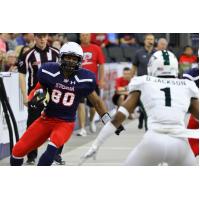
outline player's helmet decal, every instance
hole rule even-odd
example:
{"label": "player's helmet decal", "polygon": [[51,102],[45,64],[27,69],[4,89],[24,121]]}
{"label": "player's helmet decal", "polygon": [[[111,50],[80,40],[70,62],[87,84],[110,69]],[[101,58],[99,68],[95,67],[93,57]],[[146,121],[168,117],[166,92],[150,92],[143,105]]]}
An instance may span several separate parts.
{"label": "player's helmet decal", "polygon": [[170,65],[170,62],[169,55],[168,51],[164,51],[163,49],[162,53],[164,61],[164,65]]}

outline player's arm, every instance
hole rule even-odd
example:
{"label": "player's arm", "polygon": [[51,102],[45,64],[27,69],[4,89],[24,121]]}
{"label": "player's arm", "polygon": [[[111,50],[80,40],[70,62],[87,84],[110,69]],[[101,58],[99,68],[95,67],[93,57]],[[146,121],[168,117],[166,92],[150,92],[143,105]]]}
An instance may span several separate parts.
{"label": "player's arm", "polygon": [[104,64],[100,64],[99,67],[99,87],[102,88],[103,88],[105,83],[104,80]]}
{"label": "player's arm", "polygon": [[84,162],[89,158],[91,157],[95,157],[97,152],[99,148],[105,141],[109,137],[118,130],[121,131],[120,128],[123,121],[128,117],[130,112],[131,112],[135,109],[138,104],[140,95],[140,92],[135,91],[131,93],[130,93],[127,99],[123,104],[118,110],[118,111],[112,120],[107,123],[101,130],[97,137],[88,151],[83,155],[81,160],[79,164],[81,165]]}
{"label": "player's arm", "polygon": [[189,111],[195,118],[199,120],[199,99],[195,98],[192,98],[191,101],[189,109]]}
{"label": "player's arm", "polygon": [[132,70],[132,76],[134,76],[137,72],[137,66],[133,64],[132,67],[131,72]]}
{"label": "player's arm", "polygon": [[118,111],[114,117],[111,121],[112,124],[117,128],[119,127],[126,118],[128,118],[129,114],[132,113],[137,106],[139,101],[140,96],[140,92],[139,91],[135,91],[131,93],[130,93],[125,101],[119,108]]}
{"label": "player's arm", "polygon": [[103,52],[101,48],[99,48],[97,49],[98,55],[98,60],[97,62],[99,65],[98,69],[99,68],[98,72],[99,70],[99,83],[98,83],[100,88],[103,89],[104,85],[105,85],[104,72],[104,66],[105,60]]}
{"label": "player's arm", "polygon": [[94,90],[93,92],[88,95],[87,97],[92,104],[95,108],[97,112],[100,116],[102,116],[106,113],[108,112],[108,111],[104,103],[101,99]]}
{"label": "player's arm", "polygon": [[[94,91],[88,95],[88,98],[89,100],[95,108],[97,112],[100,116],[102,121],[104,124],[108,123],[111,119],[110,114],[109,116],[108,110],[105,105],[101,98],[99,97],[95,91]],[[123,126],[121,125],[119,125],[115,131],[115,132],[118,136],[119,134],[122,130],[124,130]]]}
{"label": "player's arm", "polygon": [[97,112],[100,116],[103,123],[106,124],[109,120],[110,122],[111,118],[108,112],[108,110],[105,105],[101,98],[99,97],[95,91],[94,91],[87,96],[87,97],[92,104],[95,108]]}

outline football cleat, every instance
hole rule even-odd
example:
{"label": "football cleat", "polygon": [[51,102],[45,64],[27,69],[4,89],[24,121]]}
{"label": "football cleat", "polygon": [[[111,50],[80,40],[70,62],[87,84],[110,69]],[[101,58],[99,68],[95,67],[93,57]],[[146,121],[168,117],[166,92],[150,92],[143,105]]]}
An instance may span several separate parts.
{"label": "football cleat", "polygon": [[57,154],[54,159],[53,165],[65,165],[66,163],[64,160],[63,161],[61,155]]}
{"label": "football cleat", "polygon": [[31,159],[29,157],[27,161],[26,161],[25,165],[29,165],[32,166],[36,164],[35,159]]}

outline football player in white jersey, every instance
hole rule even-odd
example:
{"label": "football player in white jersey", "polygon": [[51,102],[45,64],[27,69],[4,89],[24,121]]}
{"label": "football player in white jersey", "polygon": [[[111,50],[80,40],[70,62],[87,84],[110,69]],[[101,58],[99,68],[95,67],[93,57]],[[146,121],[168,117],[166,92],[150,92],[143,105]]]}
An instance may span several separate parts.
{"label": "football player in white jersey", "polygon": [[190,112],[195,118],[199,118],[199,99],[198,89],[193,81],[182,79],[178,79],[178,62],[174,54],[165,50],[163,51],[158,51],[153,54],[148,65],[148,75],[132,78],[132,79],[129,85],[129,95],[127,99],[119,109],[113,119],[104,126],[88,151],[82,156],[82,162],[95,155],[97,151],[104,141],[112,134],[137,106],[139,101],[142,103],[147,115],[148,121],[147,119],[148,130],[141,141],[132,151],[128,156],[123,165],[134,165],[138,166],[153,165],[158,165],[163,162],[169,165],[188,165],[186,166],[197,165],[197,161],[194,156],[188,142],[187,137],[199,138],[199,134],[198,130],[187,130],[185,127],[184,119],[187,112]]}

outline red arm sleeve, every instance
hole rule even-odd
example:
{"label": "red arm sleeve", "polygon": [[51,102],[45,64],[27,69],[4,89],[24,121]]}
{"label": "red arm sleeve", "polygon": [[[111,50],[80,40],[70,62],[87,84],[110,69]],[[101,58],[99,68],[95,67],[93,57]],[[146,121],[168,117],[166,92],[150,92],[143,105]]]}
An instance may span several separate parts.
{"label": "red arm sleeve", "polygon": [[43,87],[42,86],[39,82],[38,82],[35,87],[35,88],[31,90],[30,94],[28,96],[28,101],[32,101],[31,100],[34,96],[35,91]]}

